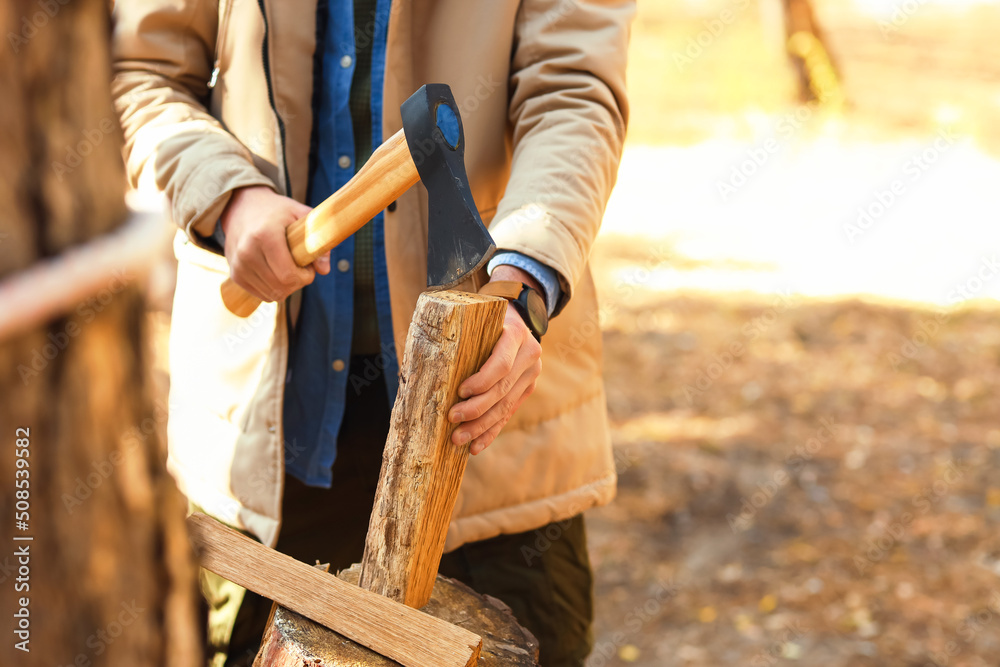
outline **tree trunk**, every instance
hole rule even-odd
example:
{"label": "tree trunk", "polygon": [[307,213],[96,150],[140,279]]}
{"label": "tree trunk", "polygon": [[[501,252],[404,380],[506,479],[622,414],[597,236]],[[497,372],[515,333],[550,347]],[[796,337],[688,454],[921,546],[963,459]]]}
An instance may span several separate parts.
{"label": "tree trunk", "polygon": [[782,0],[784,12],[786,36],[786,52],[796,73],[799,95],[801,102],[817,102],[839,108],[844,101],[840,73],[824,32],[816,16],[811,0]]}
{"label": "tree trunk", "polygon": [[[149,379],[143,291],[127,275],[117,275],[99,291],[81,298],[72,310],[0,341],[0,438],[5,452],[0,457],[0,579],[5,587],[0,613],[20,634],[7,633],[0,649],[0,665],[196,666],[202,661],[197,615],[196,571],[184,528],[184,502],[164,468],[163,428],[165,408],[154,411]],[[117,228],[126,217],[120,131],[109,93],[108,3],[98,0],[12,0],[0,8],[0,27],[8,50],[0,60],[0,85],[5,93],[0,120],[0,280]]]}

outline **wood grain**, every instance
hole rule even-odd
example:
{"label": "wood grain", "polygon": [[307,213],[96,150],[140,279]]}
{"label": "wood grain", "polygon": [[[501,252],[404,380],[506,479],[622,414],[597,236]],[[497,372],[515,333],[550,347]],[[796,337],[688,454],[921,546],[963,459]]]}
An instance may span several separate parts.
{"label": "wood grain", "polygon": [[[299,266],[307,266],[354,233],[419,180],[417,169],[410,154],[403,130],[399,130],[378,148],[350,181],[307,214],[287,227],[287,240],[294,259]],[[230,278],[225,281],[220,289],[225,306],[235,315],[246,317],[253,313],[260,304],[259,300],[234,283]]]}
{"label": "wood grain", "polygon": [[[501,601],[491,597],[479,595],[460,582],[438,576],[431,599],[423,612],[473,631],[483,638],[483,647],[476,667],[538,667],[538,641],[529,631],[519,625],[508,607]],[[360,645],[355,642],[296,613],[279,606],[274,612],[265,631],[260,651],[254,662],[254,667],[372,667],[392,667],[395,662]],[[339,579],[356,585],[361,565],[357,564],[336,574]]]}
{"label": "wood grain", "polygon": [[203,567],[307,617],[407,667],[467,667],[476,663],[482,646],[482,639],[476,634],[340,580],[326,573],[262,545],[200,512],[188,517],[189,533]]}
{"label": "wood grain", "polygon": [[456,426],[447,420],[448,411],[458,401],[457,387],[484,364],[501,333],[508,302],[501,298],[453,291],[423,293],[418,300],[407,337],[401,370],[400,381],[363,557],[359,586],[416,608],[424,606],[430,598],[468,456],[468,446],[456,447],[450,440]]}

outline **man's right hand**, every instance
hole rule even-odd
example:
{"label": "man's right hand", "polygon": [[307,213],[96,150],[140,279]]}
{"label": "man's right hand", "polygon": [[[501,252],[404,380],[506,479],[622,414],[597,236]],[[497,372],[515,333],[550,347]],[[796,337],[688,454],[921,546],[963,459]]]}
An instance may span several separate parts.
{"label": "man's right hand", "polygon": [[294,261],[286,239],[286,228],[311,210],[308,206],[278,194],[265,185],[236,189],[222,214],[221,223],[225,239],[224,253],[229,263],[232,280],[249,293],[266,302],[280,301],[313,281],[317,272],[325,276],[330,270],[329,252],[307,267],[299,267]]}

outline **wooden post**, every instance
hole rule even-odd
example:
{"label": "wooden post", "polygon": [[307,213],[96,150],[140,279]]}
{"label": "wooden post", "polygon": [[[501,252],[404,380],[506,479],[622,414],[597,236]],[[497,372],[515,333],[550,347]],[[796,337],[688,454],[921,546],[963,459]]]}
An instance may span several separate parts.
{"label": "wooden post", "polygon": [[[0,435],[5,449],[0,459],[0,543],[4,544],[0,559],[0,615],[5,619],[0,664],[25,666],[102,664],[108,667],[188,667],[202,663],[197,613],[196,570],[184,527],[185,504],[166,470],[162,437],[166,406],[155,409],[149,381],[144,292],[127,273],[110,280],[62,310],[0,339]],[[104,0],[38,3],[33,0],[10,0],[0,11],[4,53],[0,60],[0,86],[5,92],[0,124],[0,281],[118,228],[126,218],[121,134],[109,91],[109,4]],[[72,290],[79,288],[68,281],[40,289]],[[15,510],[22,508],[24,524],[15,524]]]}
{"label": "wooden post", "polygon": [[361,568],[359,586],[419,609],[430,599],[450,522],[468,456],[468,447],[457,447],[449,440],[456,426],[448,421],[448,411],[458,401],[457,387],[484,364],[500,335],[508,303],[505,299],[453,291],[423,293],[419,299],[410,326],[402,362],[399,389],[394,407]]}

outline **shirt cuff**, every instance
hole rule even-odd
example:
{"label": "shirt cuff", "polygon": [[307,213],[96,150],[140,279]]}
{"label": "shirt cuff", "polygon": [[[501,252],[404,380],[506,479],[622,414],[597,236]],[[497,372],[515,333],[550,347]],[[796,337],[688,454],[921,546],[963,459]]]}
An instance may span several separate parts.
{"label": "shirt cuff", "polygon": [[487,272],[491,275],[498,265],[509,265],[523,270],[530,274],[541,286],[544,294],[548,315],[551,317],[562,295],[558,272],[533,258],[518,252],[499,250],[490,260],[487,266]]}

